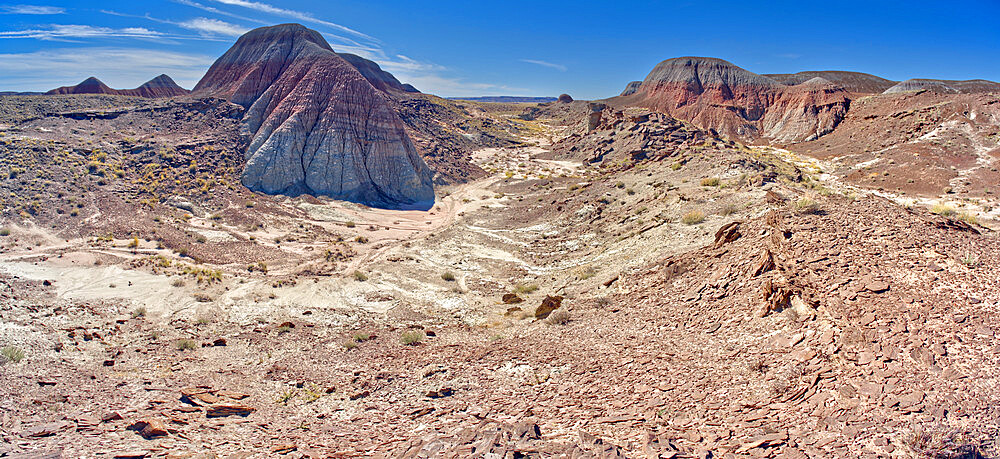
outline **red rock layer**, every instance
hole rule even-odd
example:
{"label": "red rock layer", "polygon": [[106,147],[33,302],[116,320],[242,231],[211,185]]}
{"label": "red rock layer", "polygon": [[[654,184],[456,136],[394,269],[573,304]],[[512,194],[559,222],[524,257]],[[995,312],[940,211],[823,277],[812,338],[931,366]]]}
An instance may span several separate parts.
{"label": "red rock layer", "polygon": [[790,142],[812,139],[831,131],[846,114],[849,104],[848,92],[825,81],[811,80],[801,85],[789,87],[763,76],[752,73],[720,59],[686,57],[663,61],[654,68],[633,94],[612,99],[615,103],[648,107],[691,122],[704,128],[714,129],[723,134],[744,139],[766,138],[775,141]]}

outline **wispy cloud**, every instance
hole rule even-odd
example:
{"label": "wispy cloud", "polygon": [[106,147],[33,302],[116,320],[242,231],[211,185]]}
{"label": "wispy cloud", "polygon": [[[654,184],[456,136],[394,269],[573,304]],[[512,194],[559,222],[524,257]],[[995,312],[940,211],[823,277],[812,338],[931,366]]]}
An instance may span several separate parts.
{"label": "wispy cloud", "polygon": [[105,38],[109,37],[140,38],[156,38],[165,37],[163,33],[140,27],[116,28],[101,27],[86,25],[71,25],[53,24],[46,28],[30,29],[14,31],[0,31],[0,38],[24,38],[47,39],[74,38]]}
{"label": "wispy cloud", "polygon": [[555,69],[563,72],[567,71],[567,67],[563,65],[549,62],[540,60],[530,59],[522,59],[519,61],[523,62],[537,65],[541,66]]}
{"label": "wispy cloud", "polygon": [[65,14],[65,8],[50,6],[24,5],[11,5],[9,6],[0,6],[0,14],[11,14],[34,15],[48,15]]}
{"label": "wispy cloud", "polygon": [[245,27],[215,19],[200,17],[184,21],[173,21],[154,17],[148,14],[142,15],[136,15],[110,10],[101,10],[100,13],[116,16],[143,19],[163,24],[168,24],[199,32],[203,36],[212,36],[216,35],[231,36],[240,36],[249,30]]}
{"label": "wispy cloud", "polygon": [[178,26],[203,33],[231,36],[240,36],[247,32],[247,28],[216,19],[199,17],[190,20],[174,23]]}
{"label": "wispy cloud", "polygon": [[790,53],[784,53],[782,54],[777,54],[776,57],[778,57],[788,59],[798,59],[802,56],[800,54]]}
{"label": "wispy cloud", "polygon": [[219,3],[246,8],[266,13],[295,19],[316,24],[320,24],[367,40],[377,41],[375,38],[345,26],[331,22],[316,18],[313,14],[306,12],[292,10],[276,7],[266,3],[244,0],[211,0]]}
{"label": "wispy cloud", "polygon": [[0,68],[5,69],[0,75],[0,88],[7,90],[30,90],[39,91],[76,83],[89,76],[96,76],[113,88],[133,88],[159,74],[166,73],[181,85],[191,89],[215,59],[210,56],[135,48],[92,47],[84,48],[55,49],[28,53],[0,54]]}
{"label": "wispy cloud", "polygon": [[53,24],[44,28],[40,28],[11,31],[0,31],[0,39],[34,39],[60,41],[69,41],[85,39],[120,38],[151,40],[190,39],[207,40],[217,40],[203,35],[193,36],[165,33],[142,27],[114,28],[86,25]]}
{"label": "wispy cloud", "polygon": [[269,24],[270,22],[244,16],[225,11],[190,0],[171,0],[175,3],[203,10],[204,11],[244,21],[260,24]]}

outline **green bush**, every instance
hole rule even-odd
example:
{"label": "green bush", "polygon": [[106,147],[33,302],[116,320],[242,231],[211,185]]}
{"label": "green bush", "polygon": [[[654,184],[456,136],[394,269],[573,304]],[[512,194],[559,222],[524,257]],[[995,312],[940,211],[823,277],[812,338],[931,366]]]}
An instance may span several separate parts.
{"label": "green bush", "polygon": [[23,359],[25,356],[24,351],[16,347],[8,345],[0,349],[0,354],[8,361],[16,363]]}
{"label": "green bush", "polygon": [[402,333],[401,338],[401,342],[406,345],[415,345],[421,342],[425,337],[425,333],[421,330],[410,330]]}

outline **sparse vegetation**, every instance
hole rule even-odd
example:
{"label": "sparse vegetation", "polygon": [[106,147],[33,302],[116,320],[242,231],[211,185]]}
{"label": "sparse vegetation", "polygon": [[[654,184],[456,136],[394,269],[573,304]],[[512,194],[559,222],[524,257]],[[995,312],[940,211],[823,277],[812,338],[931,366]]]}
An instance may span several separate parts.
{"label": "sparse vegetation", "polygon": [[518,284],[514,289],[514,293],[524,295],[532,293],[538,290],[538,284]]}
{"label": "sparse vegetation", "polygon": [[367,281],[369,276],[359,270],[355,270],[353,274],[353,276],[355,280],[360,282]]}
{"label": "sparse vegetation", "polygon": [[716,187],[720,185],[720,179],[717,177],[708,177],[710,178],[705,178],[700,181],[700,185],[706,187]]}
{"label": "sparse vegetation", "polygon": [[453,282],[456,280],[456,276],[451,272],[446,272],[441,274],[441,277],[444,281],[449,282]]}
{"label": "sparse vegetation", "polygon": [[570,313],[567,311],[562,309],[558,309],[552,312],[546,319],[546,322],[551,325],[564,325],[570,322]]}
{"label": "sparse vegetation", "polygon": [[359,345],[356,341],[350,340],[343,342],[343,345],[346,350],[351,350],[356,349],[360,346]]}
{"label": "sparse vegetation", "polygon": [[808,197],[801,197],[795,202],[794,207],[796,211],[801,214],[815,214],[819,212],[820,208],[819,203],[812,199]]}
{"label": "sparse vegetation", "polygon": [[956,216],[957,219],[971,225],[979,225],[980,223],[978,219],[974,214],[967,212],[959,212]]}
{"label": "sparse vegetation", "polygon": [[5,237],[9,236],[11,233],[11,231],[7,228],[0,228],[0,236]]}
{"label": "sparse vegetation", "polygon": [[352,340],[356,342],[363,342],[371,339],[372,335],[369,333],[361,332],[357,332],[352,335]]}
{"label": "sparse vegetation", "polygon": [[420,343],[426,336],[423,330],[406,330],[401,335],[401,342],[405,345],[415,345]]}
{"label": "sparse vegetation", "polygon": [[344,225],[345,227],[350,228],[355,228],[356,225],[354,221],[347,221]]}
{"label": "sparse vegetation", "polygon": [[145,307],[140,307],[132,311],[131,316],[133,319],[143,317],[147,316],[146,315],[147,311]]}
{"label": "sparse vegetation", "polygon": [[699,210],[693,210],[683,215],[681,220],[683,224],[689,225],[693,225],[701,223],[705,221],[706,217],[705,213]]}
{"label": "sparse vegetation", "polygon": [[933,205],[930,209],[932,213],[946,217],[950,217],[955,215],[956,211],[954,207],[942,203],[938,203]]}
{"label": "sparse vegetation", "polygon": [[8,345],[0,349],[0,355],[2,355],[6,361],[17,363],[25,357],[24,351],[19,348],[14,346]]}
{"label": "sparse vegetation", "polygon": [[197,344],[194,340],[188,339],[182,339],[175,342],[175,349],[182,351],[197,349]]}

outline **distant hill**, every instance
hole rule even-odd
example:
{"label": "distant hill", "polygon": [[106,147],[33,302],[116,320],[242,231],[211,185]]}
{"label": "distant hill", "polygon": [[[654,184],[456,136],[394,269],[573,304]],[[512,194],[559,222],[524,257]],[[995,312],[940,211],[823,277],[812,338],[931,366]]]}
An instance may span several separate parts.
{"label": "distant hill", "polygon": [[980,79],[974,80],[947,80],[925,79],[911,79],[899,83],[885,90],[884,93],[889,94],[922,90],[926,90],[943,93],[977,93],[1000,92],[1000,83]]}
{"label": "distant hill", "polygon": [[155,78],[134,89],[117,90],[109,87],[95,77],[90,77],[75,86],[66,86],[47,91],[46,95],[71,94],[103,94],[132,96],[150,98],[164,98],[185,95],[191,92],[179,86],[168,75],[160,75]]}
{"label": "distant hill", "polygon": [[479,102],[515,103],[540,103],[553,102],[558,99],[555,97],[534,97],[512,96],[479,96],[475,97],[449,97],[450,100],[463,100]]}
{"label": "distant hill", "polygon": [[853,93],[874,94],[880,93],[896,84],[897,82],[866,73],[845,71],[806,71],[793,74],[764,74],[768,77],[786,85],[797,85],[817,77],[822,78]]}

